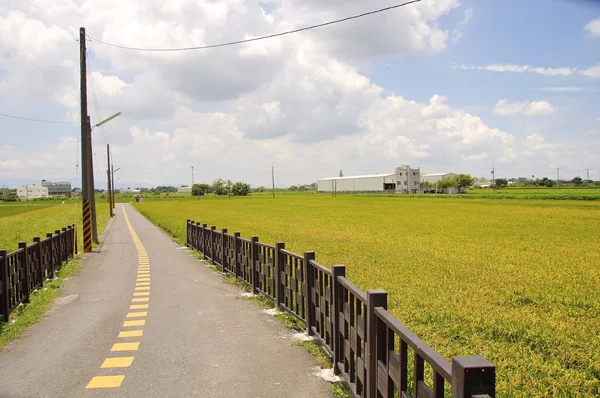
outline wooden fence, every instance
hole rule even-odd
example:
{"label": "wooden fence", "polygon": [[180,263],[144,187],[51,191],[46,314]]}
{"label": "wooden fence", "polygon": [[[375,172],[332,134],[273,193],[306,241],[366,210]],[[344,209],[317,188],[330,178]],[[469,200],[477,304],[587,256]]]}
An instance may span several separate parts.
{"label": "wooden fence", "polygon": [[24,242],[20,242],[17,250],[10,253],[5,250],[0,250],[0,320],[7,322],[12,311],[22,303],[27,303],[32,292],[42,287],[45,280],[54,278],[54,273],[60,269],[62,265],[77,253],[77,240],[75,224],[55,231],[53,235],[49,232],[44,240],[39,237],[33,237],[33,243],[28,245]]}
{"label": "wooden fence", "polygon": [[306,324],[306,333],[319,341],[332,358],[334,372],[342,378],[355,397],[376,398],[442,398],[449,394],[453,398],[495,398],[495,366],[481,356],[453,357],[451,363],[435,351],[387,311],[387,292],[380,290],[368,290],[365,294],[348,280],[344,265],[336,265],[329,269],[318,263],[314,251],[299,255],[286,250],[283,242],[270,245],[259,242],[259,238],[243,239],[239,232],[233,233],[188,220],[187,225],[187,246],[198,251],[214,264],[220,265],[223,271],[250,285],[255,294],[263,294],[271,298],[282,308]]}

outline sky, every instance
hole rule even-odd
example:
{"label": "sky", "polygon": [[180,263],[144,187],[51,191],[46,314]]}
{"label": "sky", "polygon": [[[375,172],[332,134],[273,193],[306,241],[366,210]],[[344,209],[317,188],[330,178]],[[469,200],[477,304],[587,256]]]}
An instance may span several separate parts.
{"label": "sky", "polygon": [[189,51],[142,52],[116,48],[97,41],[138,48],[178,48],[210,45],[262,36],[338,19],[397,4],[391,0],[213,0],[3,0],[0,6],[0,114],[65,123],[43,123],[0,116],[0,184],[10,186],[47,180],[66,180],[81,186],[80,147],[79,27],[86,27],[88,55],[88,110],[94,124],[119,111],[121,116],[92,131],[96,188],[106,187],[106,144],[111,145],[117,187],[179,186],[193,182],[212,182],[216,177],[270,187],[273,166],[277,187],[311,183],[329,176],[386,173],[405,163],[421,169],[422,173],[452,172],[490,178],[493,167],[497,177],[545,177],[569,179],[578,176],[600,179],[600,4],[599,0],[507,0],[500,2],[481,0],[426,0],[378,14],[304,32],[231,46]]}

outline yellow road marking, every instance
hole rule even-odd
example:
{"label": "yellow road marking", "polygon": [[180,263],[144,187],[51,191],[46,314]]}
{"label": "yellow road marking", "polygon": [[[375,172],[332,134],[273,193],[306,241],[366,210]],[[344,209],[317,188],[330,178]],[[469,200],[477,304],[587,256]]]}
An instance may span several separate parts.
{"label": "yellow road marking", "polygon": [[140,326],[144,326],[145,324],[145,320],[136,320],[132,321],[126,321],[124,322],[123,327]]}
{"label": "yellow road marking", "polygon": [[136,283],[136,287],[143,286],[150,286],[150,282],[149,281],[147,282],[140,282]]}
{"label": "yellow road marking", "polygon": [[106,358],[101,366],[101,368],[122,368],[131,366],[132,363],[134,359],[134,357],[114,357],[112,358]]}
{"label": "yellow road marking", "polygon": [[129,309],[131,310],[138,309],[148,309],[149,305],[147,304],[141,304],[137,305],[130,305]]}
{"label": "yellow road marking", "polygon": [[147,302],[149,301],[149,297],[139,297],[138,298],[134,298],[133,297],[132,302]]}
{"label": "yellow road marking", "polygon": [[135,287],[135,291],[148,291],[150,290],[150,286],[137,286],[139,287]]}
{"label": "yellow road marking", "polygon": [[130,351],[135,351],[139,349],[140,342],[131,342],[127,343],[115,343],[111,349],[111,352]]}
{"label": "yellow road marking", "polygon": [[129,318],[143,317],[147,316],[147,312],[143,311],[139,311],[141,312],[132,312],[128,313],[126,317]]}
{"label": "yellow road marking", "polygon": [[143,330],[133,330],[129,331],[123,331],[119,333],[118,338],[133,337],[141,337],[143,334]]}
{"label": "yellow road marking", "polygon": [[99,388],[115,388],[120,387],[125,377],[124,375],[117,375],[115,376],[97,376],[92,378],[92,379],[86,387],[86,389]]}
{"label": "yellow road marking", "polygon": [[132,295],[137,296],[149,296],[150,293],[148,292],[136,292]]}
{"label": "yellow road marking", "polygon": [[138,282],[150,282],[150,278],[149,277],[147,278],[139,278],[135,281]]}

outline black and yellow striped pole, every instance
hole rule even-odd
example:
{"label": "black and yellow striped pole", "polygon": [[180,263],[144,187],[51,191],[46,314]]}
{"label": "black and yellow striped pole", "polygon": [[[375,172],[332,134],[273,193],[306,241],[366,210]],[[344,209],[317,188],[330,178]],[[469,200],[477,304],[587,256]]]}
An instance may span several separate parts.
{"label": "black and yellow striped pole", "polygon": [[92,239],[91,216],[91,211],[90,204],[89,200],[85,199],[82,204],[83,216],[83,232],[84,252],[92,252]]}

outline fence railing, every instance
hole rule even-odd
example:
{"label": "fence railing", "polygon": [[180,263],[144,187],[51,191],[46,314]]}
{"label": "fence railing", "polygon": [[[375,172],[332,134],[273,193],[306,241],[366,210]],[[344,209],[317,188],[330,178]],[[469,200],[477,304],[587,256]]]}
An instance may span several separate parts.
{"label": "fence railing", "polygon": [[0,250],[0,320],[7,322],[12,311],[22,303],[27,303],[32,292],[42,287],[45,280],[54,278],[54,273],[59,270],[63,264],[77,253],[77,240],[75,224],[47,234],[46,238],[34,237],[33,243],[29,245],[25,242],[19,242],[17,250],[9,253],[5,250]]}
{"label": "fence railing", "polygon": [[495,398],[495,366],[481,356],[454,356],[451,363],[435,351],[387,311],[387,293],[382,290],[369,290],[365,293],[347,279],[344,265],[334,265],[331,270],[318,263],[314,252],[305,252],[302,256],[286,250],[283,241],[270,246],[259,241],[258,237],[243,239],[238,231],[231,235],[226,230],[187,220],[187,246],[200,252],[214,264],[221,266],[222,272],[230,274],[252,287],[253,293],[266,295],[274,300],[278,306],[305,323],[307,335],[314,337],[331,356],[335,373],[341,377],[355,397],[374,398],[442,398],[449,395],[453,398]]}

